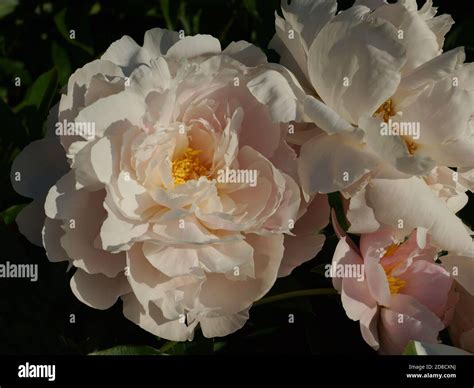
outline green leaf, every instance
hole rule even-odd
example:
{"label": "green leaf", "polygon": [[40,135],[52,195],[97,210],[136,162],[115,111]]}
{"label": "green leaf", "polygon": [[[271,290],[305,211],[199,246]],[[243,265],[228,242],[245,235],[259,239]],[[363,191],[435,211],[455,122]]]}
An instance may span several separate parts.
{"label": "green leaf", "polygon": [[69,58],[66,50],[55,42],[53,42],[51,48],[51,53],[54,64],[58,72],[58,77],[60,85],[65,85],[71,73],[71,66]]}
{"label": "green leaf", "polygon": [[60,11],[54,16],[54,21],[57,28],[63,37],[71,44],[80,48],[90,55],[93,55],[93,48],[81,42],[76,39],[71,39],[70,34],[70,29],[67,25],[66,18],[67,9],[65,8]]}
{"label": "green leaf", "polygon": [[11,82],[13,83],[16,77],[20,77],[22,85],[31,83],[31,78],[29,72],[25,68],[24,63],[19,61],[4,57],[0,57],[0,72],[6,76],[11,78]]}
{"label": "green leaf", "polygon": [[95,356],[97,355],[102,356],[112,356],[135,355],[162,355],[159,350],[149,346],[132,346],[122,345],[111,348],[99,351],[94,352],[89,354]]}
{"label": "green leaf", "polygon": [[184,3],[181,3],[178,9],[178,13],[177,17],[178,19],[181,23],[183,27],[186,34],[186,35],[190,35],[191,33],[191,27],[186,11],[186,3],[182,2]]}
{"label": "green leaf", "polygon": [[329,203],[331,207],[335,210],[336,214],[337,220],[344,231],[347,231],[349,227],[348,223],[346,219],[344,210],[342,202],[341,195],[337,192],[333,193],[329,193],[328,196]]}
{"label": "green leaf", "polygon": [[2,136],[0,139],[0,144],[4,158],[8,148],[12,148],[18,147],[22,148],[28,139],[28,135],[26,130],[19,121],[17,116],[13,113],[9,106],[4,102],[0,100],[0,116],[2,119],[2,125],[3,131]]}
{"label": "green leaf", "polygon": [[259,17],[257,7],[256,0],[243,0],[243,4],[247,12],[252,15],[252,16],[257,18]]}
{"label": "green leaf", "polygon": [[27,204],[21,204],[17,205],[14,205],[1,212],[0,215],[6,225],[9,225],[13,223],[19,213],[26,205]]}
{"label": "green leaf", "polygon": [[47,112],[57,88],[58,80],[58,75],[57,70],[54,68],[39,76],[37,80],[31,85],[23,101],[15,107],[14,111],[17,112],[24,108],[24,107],[31,106],[35,107],[38,112],[43,114]]}
{"label": "green leaf", "polygon": [[13,12],[16,7],[18,4],[19,3],[18,0],[0,0],[0,19],[6,16],[12,12]]}
{"label": "green leaf", "polygon": [[200,24],[202,12],[202,9],[199,9],[197,13],[193,16],[192,21],[192,33],[195,34],[199,34],[200,30]]}
{"label": "green leaf", "polygon": [[417,353],[415,343],[414,341],[410,341],[404,350],[402,354],[403,355],[417,355]]}
{"label": "green leaf", "polygon": [[172,30],[174,30],[174,25],[170,16],[170,1],[168,0],[161,0],[161,7],[163,16],[165,20],[167,29]]}

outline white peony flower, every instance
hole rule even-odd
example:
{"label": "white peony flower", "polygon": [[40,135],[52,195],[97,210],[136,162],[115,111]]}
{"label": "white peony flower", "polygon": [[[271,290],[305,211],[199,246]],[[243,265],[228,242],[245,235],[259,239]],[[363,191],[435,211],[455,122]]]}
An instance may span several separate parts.
{"label": "white peony flower", "polygon": [[[380,0],[360,0],[352,7],[336,15],[336,0],[294,0],[290,3],[282,0],[283,18],[276,16],[276,34],[270,45],[281,55],[281,62],[293,71],[305,87],[307,95],[303,100],[305,120],[313,122],[326,132],[310,140],[302,147],[299,171],[304,189],[309,192],[331,192],[346,189],[371,171],[380,178],[393,179],[406,179],[414,175],[427,175],[435,166],[468,167],[474,164],[474,68],[472,64],[463,64],[465,57],[462,48],[442,53],[443,38],[454,22],[449,15],[435,16],[436,10],[428,0],[419,11],[415,0],[402,0],[392,5]],[[321,166],[325,166],[332,174],[321,174]]]}

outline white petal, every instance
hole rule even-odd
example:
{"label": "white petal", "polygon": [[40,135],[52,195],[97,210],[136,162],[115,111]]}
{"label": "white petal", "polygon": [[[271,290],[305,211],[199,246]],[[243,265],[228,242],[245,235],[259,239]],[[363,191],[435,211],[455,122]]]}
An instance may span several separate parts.
{"label": "white petal", "polygon": [[13,162],[11,172],[11,182],[14,190],[23,196],[36,199],[44,197],[50,188],[62,176],[69,170],[64,150],[59,143],[58,138],[54,137],[35,141],[26,146]]}
{"label": "white petal", "polygon": [[376,158],[368,152],[363,149],[360,145],[348,136],[340,135],[321,135],[315,137],[302,146],[300,153],[299,170],[299,177],[304,190],[310,194],[315,192],[324,193],[328,193],[338,191],[349,186],[377,166],[378,162]]}
{"label": "white petal", "polygon": [[159,28],[154,28],[145,32],[143,48],[148,51],[148,52],[152,59],[166,54],[170,47],[174,45],[179,39],[179,33],[177,32]]}
{"label": "white petal", "polygon": [[428,229],[432,239],[432,244],[441,249],[458,252],[466,251],[470,248],[472,241],[462,221],[452,213],[443,201],[436,196],[425,183],[418,178],[414,177],[409,179],[390,180],[380,179],[373,179],[367,186],[367,202],[374,211],[376,218],[379,222],[397,229],[399,224],[399,220],[403,220],[404,228],[410,230],[420,227]]}
{"label": "white petal", "polygon": [[223,50],[222,54],[228,55],[249,67],[253,67],[267,63],[267,59],[265,53],[261,49],[256,46],[245,41],[238,41],[236,42],[232,42]]}
{"label": "white petal", "polygon": [[113,306],[117,300],[119,296],[123,295],[131,291],[125,276],[122,274],[114,278],[109,278],[101,274],[90,275],[79,269],[75,273],[70,282],[71,290],[78,299],[85,304],[93,308],[104,310]]}
{"label": "white petal", "polygon": [[397,38],[395,28],[387,22],[369,15],[369,9],[361,6],[355,6],[339,14],[330,21],[320,32],[309,49],[309,73],[312,84],[319,95],[325,103],[352,124],[358,124],[360,116],[371,116],[379,108],[381,104],[393,95],[400,81],[400,71],[405,61],[405,50]]}
{"label": "white petal", "polygon": [[139,64],[148,63],[152,57],[148,51],[137,45],[137,43],[129,36],[125,35],[120,39],[111,44],[101,58],[103,60],[107,60],[116,64],[122,67],[125,75],[129,75],[133,69],[139,65]]}
{"label": "white petal", "polygon": [[193,36],[188,36],[180,40],[172,46],[169,49],[166,55],[167,58],[178,60],[186,58],[189,59],[203,55],[216,54],[216,55],[221,53],[221,46],[219,40],[218,40],[210,35],[197,35]]}

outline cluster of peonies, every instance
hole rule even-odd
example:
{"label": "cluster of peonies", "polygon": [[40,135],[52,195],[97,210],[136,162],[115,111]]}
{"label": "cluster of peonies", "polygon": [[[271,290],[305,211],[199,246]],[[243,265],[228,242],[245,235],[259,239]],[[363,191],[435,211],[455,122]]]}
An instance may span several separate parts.
{"label": "cluster of peonies", "polygon": [[[142,47],[126,36],[111,45],[101,57],[73,73],[58,105],[50,112],[47,137],[26,147],[12,165],[12,184],[19,193],[34,199],[17,218],[20,230],[31,242],[44,247],[51,262],[68,261],[76,270],[70,281],[73,293],[85,304],[100,309],[110,308],[120,297],[126,317],[151,333],[176,341],[191,340],[198,324],[205,337],[225,336],[244,326],[252,304],[266,294],[279,276],[286,276],[299,264],[314,258],[325,242],[322,231],[331,220],[327,194],[340,192],[349,229],[344,232],[333,215],[332,224],[340,239],[333,258],[333,265],[363,265],[365,280],[347,277],[332,279],[349,318],[360,322],[362,336],[369,345],[385,354],[401,353],[410,340],[437,343],[439,331],[449,326],[454,344],[474,353],[473,291],[474,247],[469,230],[455,214],[467,203],[466,191],[474,188],[474,66],[465,62],[462,48],[442,53],[443,39],[453,22],[448,15],[437,16],[430,0],[419,10],[415,0],[387,4],[381,0],[359,0],[350,8],[337,14],[337,0],[282,0],[282,17],[276,15],[276,33],[270,45],[281,57],[281,65],[268,63],[261,49],[240,40],[222,50],[219,41],[207,35],[185,37],[164,29],[147,30]],[[94,136],[55,132],[57,123],[93,124]],[[256,182],[228,178],[231,170],[243,179],[249,175],[236,173],[256,171]],[[389,125],[407,131],[394,134],[380,132]],[[352,236],[360,235],[358,246]]]}

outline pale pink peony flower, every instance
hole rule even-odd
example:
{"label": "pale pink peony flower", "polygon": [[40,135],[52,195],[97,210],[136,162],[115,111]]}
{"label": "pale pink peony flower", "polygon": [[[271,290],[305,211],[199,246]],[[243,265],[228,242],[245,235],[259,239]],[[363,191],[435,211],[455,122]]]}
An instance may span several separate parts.
{"label": "pale pink peony flower", "polygon": [[[191,340],[198,323],[205,337],[224,336],[245,325],[250,307],[272,287],[278,275],[286,275],[296,266],[313,257],[322,247],[325,238],[317,233],[328,223],[329,211],[326,196],[301,197],[296,171],[296,153],[285,141],[289,122],[300,118],[295,95],[302,92],[290,73],[280,66],[268,64],[264,55],[259,49],[243,41],[232,44],[222,51],[218,40],[208,35],[180,38],[178,33],[160,29],[147,31],[142,48],[126,36],[111,45],[102,57],[78,70],[71,77],[56,112],[51,112],[49,137],[28,146],[14,162],[11,181],[18,192],[35,199],[18,218],[20,230],[33,242],[44,246],[50,261],[68,261],[77,269],[71,280],[72,291],[82,302],[99,309],[109,308],[121,297],[125,316],[149,332],[171,340]],[[70,122],[77,131],[94,124],[94,133],[68,132]]]}
{"label": "pale pink peony flower", "polygon": [[437,249],[427,244],[425,248],[420,248],[416,241],[416,232],[412,233],[408,240],[399,243],[389,229],[375,233],[362,235],[360,241],[360,248],[356,247],[349,237],[342,237],[337,246],[333,259],[333,266],[342,266],[347,267],[355,265],[363,266],[365,273],[364,279],[353,277],[333,278],[334,287],[341,293],[342,303],[349,318],[360,322],[361,333],[367,343],[382,354],[401,354],[410,340],[416,340],[431,343],[437,343],[438,334],[450,320],[457,297],[451,290],[453,282],[448,271],[433,261],[437,256]]}
{"label": "pale pink peony flower", "polygon": [[456,306],[453,317],[449,327],[449,332],[454,345],[471,353],[474,353],[474,256],[448,255],[441,258],[444,267],[452,274],[455,280],[455,289],[459,295],[459,301]]}

